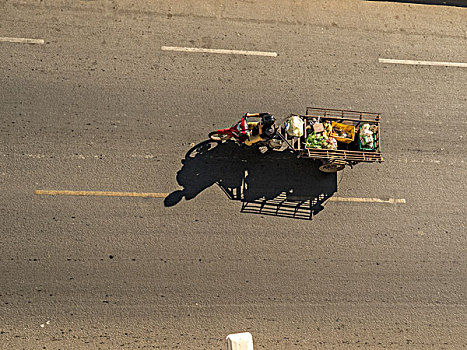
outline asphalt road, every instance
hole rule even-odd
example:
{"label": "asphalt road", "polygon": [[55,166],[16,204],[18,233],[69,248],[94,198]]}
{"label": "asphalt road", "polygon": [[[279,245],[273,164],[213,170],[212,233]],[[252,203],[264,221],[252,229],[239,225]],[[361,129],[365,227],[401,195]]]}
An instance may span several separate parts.
{"label": "asphalt road", "polygon": [[[235,1],[159,1],[0,1],[0,37],[44,39],[44,44],[0,42],[0,225],[0,349],[29,349],[225,349],[225,336],[246,330],[253,334],[256,349],[466,349],[466,310],[467,271],[465,221],[467,68],[380,63],[379,58],[467,63],[467,13],[465,8],[371,1]],[[384,164],[361,164],[337,177],[318,175],[315,164],[277,155],[261,155],[226,144],[192,159],[184,157],[190,148],[204,140],[210,130],[231,125],[245,112],[268,111],[281,118],[291,112],[302,113],[310,106],[382,112]],[[321,212],[301,207],[304,217],[288,217],[282,212],[266,212],[237,200],[234,191],[247,182],[253,198],[274,209],[273,198],[288,193],[291,204],[324,193],[337,197],[406,199],[406,204],[326,202]],[[35,195],[34,190],[85,190],[171,193],[165,198]],[[278,52],[278,57],[270,57],[162,51],[161,46],[193,47]]]}

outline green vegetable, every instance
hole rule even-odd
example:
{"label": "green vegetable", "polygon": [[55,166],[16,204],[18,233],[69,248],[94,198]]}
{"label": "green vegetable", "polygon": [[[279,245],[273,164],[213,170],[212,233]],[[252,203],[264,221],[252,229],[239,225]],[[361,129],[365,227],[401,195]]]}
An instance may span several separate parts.
{"label": "green vegetable", "polygon": [[325,146],[325,142],[327,139],[324,135],[320,134],[312,133],[307,137],[306,141],[306,145],[304,145],[308,148],[318,148],[320,149],[324,147]]}

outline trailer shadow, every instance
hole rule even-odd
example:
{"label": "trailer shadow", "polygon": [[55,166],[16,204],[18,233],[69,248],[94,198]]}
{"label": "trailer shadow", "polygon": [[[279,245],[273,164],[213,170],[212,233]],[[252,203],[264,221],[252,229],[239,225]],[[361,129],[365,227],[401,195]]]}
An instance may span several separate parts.
{"label": "trailer shadow", "polygon": [[205,189],[215,184],[219,186],[230,200],[235,200],[241,202],[241,212],[246,213],[276,216],[310,220],[324,208],[325,201],[337,191],[337,174],[324,174],[318,170],[318,166],[312,159],[297,159],[294,154],[287,151],[279,152],[271,151],[263,155],[255,148],[242,148],[232,142],[220,143],[205,141],[191,148],[182,161],[182,167],[177,173],[176,180],[183,189],[172,192],[164,201],[165,207],[171,207],[179,203],[182,199],[189,200],[194,198]]}

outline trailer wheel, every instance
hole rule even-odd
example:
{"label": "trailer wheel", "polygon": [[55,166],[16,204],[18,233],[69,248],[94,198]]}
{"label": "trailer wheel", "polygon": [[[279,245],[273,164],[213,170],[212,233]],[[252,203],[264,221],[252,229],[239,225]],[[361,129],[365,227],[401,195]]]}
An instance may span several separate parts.
{"label": "trailer wheel", "polygon": [[319,166],[319,170],[322,172],[327,173],[334,173],[343,170],[345,167],[345,163],[343,163],[335,161],[323,161],[323,163]]}

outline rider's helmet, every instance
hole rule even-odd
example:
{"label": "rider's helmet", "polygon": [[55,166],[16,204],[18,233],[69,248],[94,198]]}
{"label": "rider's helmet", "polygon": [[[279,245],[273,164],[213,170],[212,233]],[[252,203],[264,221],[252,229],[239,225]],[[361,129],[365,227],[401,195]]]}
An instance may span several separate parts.
{"label": "rider's helmet", "polygon": [[262,116],[261,120],[262,124],[267,127],[271,126],[273,125],[275,121],[275,117],[272,114],[266,113]]}

